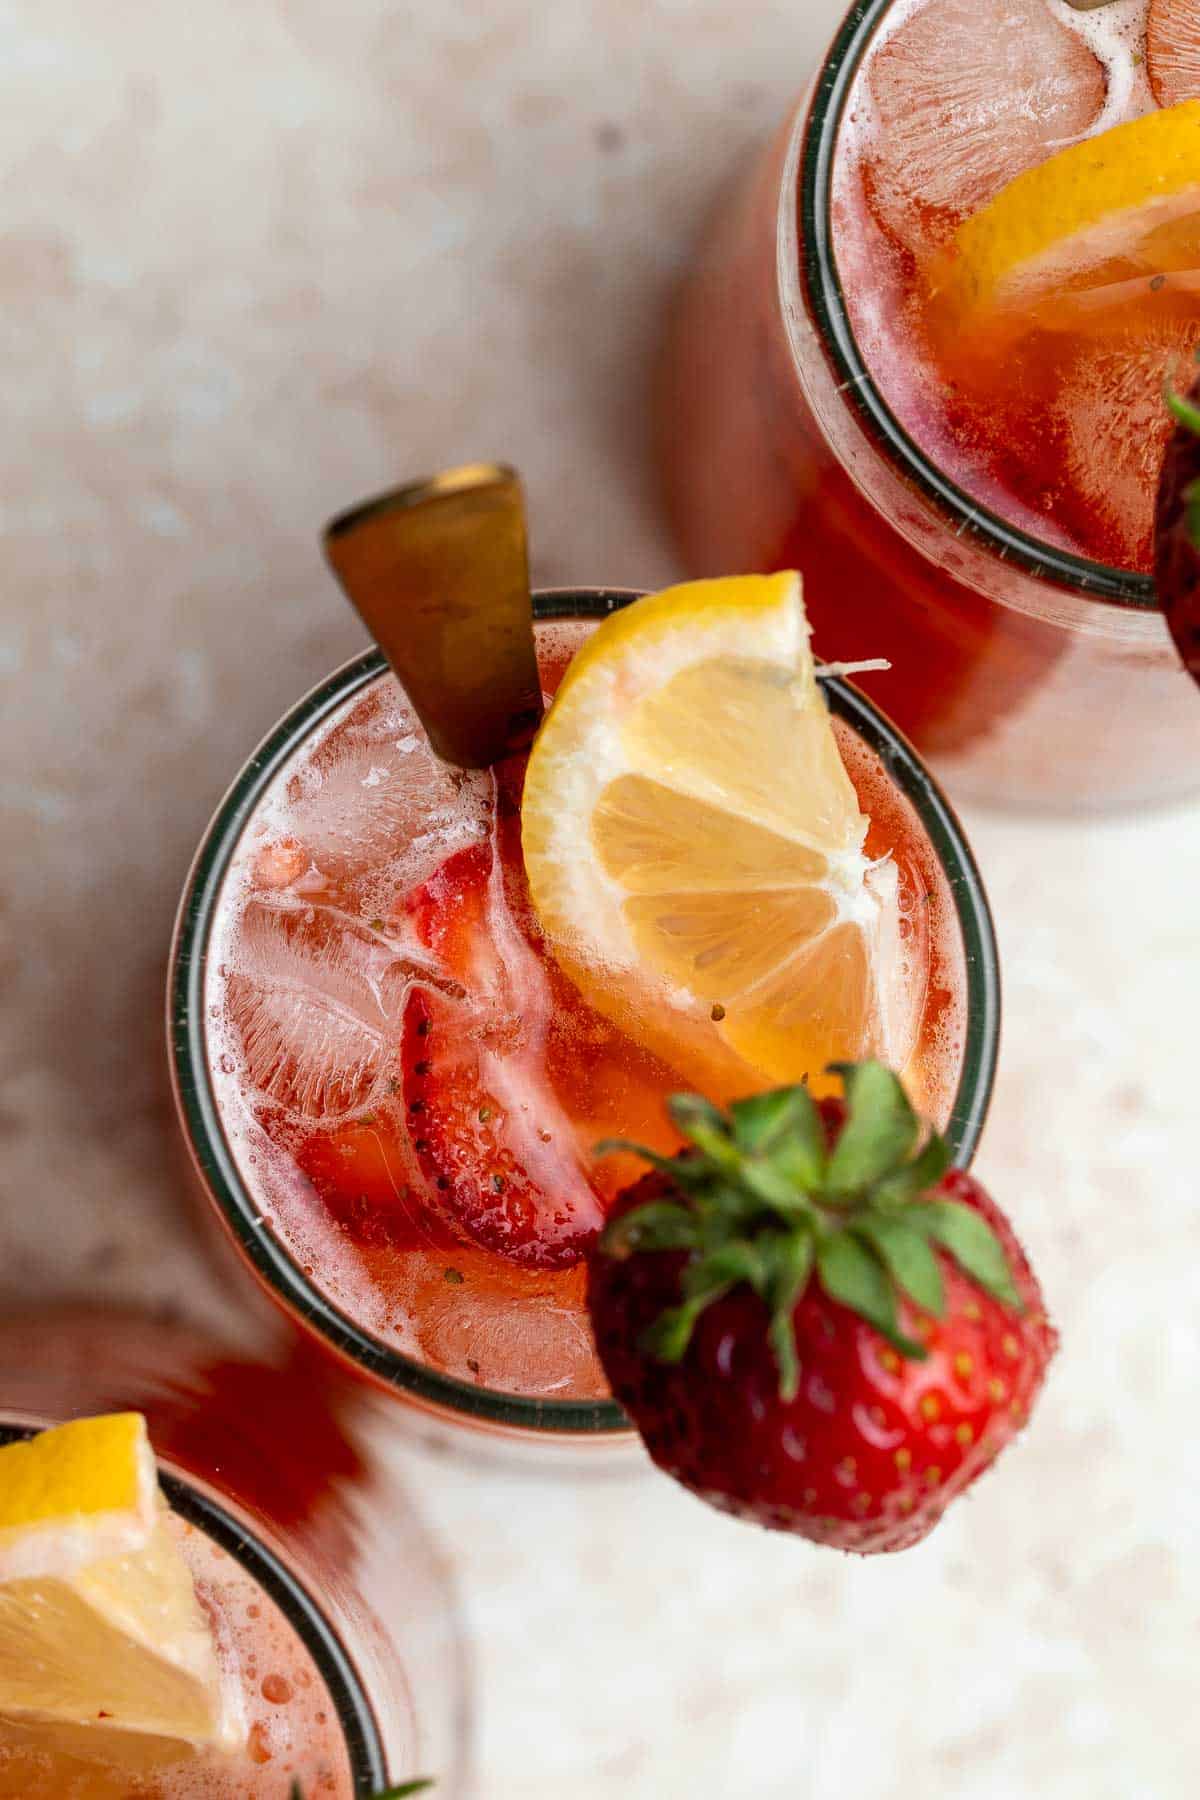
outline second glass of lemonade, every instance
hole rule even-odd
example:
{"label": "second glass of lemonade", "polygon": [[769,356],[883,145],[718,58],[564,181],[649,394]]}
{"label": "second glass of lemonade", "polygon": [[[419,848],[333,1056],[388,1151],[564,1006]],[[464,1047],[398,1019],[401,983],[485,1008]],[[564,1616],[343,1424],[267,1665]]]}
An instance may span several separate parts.
{"label": "second glass of lemonade", "polygon": [[[282,1306],[376,1385],[457,1426],[543,1442],[602,1443],[627,1429],[595,1358],[585,1307],[585,1252],[615,1192],[638,1171],[635,1158],[595,1159],[597,1142],[617,1137],[674,1149],[663,1101],[693,1081],[592,1007],[549,955],[531,913],[519,846],[525,755],[477,774],[438,762],[400,685],[377,652],[348,664],[296,707],[251,759],[220,808],[199,853],[180,912],[170,996],[173,1061],[181,1123],[210,1204],[247,1264]],[[870,826],[865,855],[894,864],[898,881],[907,1077],[914,1096],[947,1132],[959,1163],[970,1161],[990,1098],[999,1027],[995,947],[984,891],[961,828],[911,747],[855,688],[833,678],[823,682],[842,759]],[[635,597],[611,592],[568,591],[534,597],[538,658],[547,699],[599,621]]]}
{"label": "second glass of lemonade", "polygon": [[[1200,328],[1196,267],[1200,131],[1193,9],[1177,0],[1118,0],[1084,11],[1056,0],[859,0],[795,114],[719,219],[679,302],[665,366],[661,437],[670,511],[687,563],[696,574],[805,565],[809,612],[826,655],[890,657],[892,673],[863,680],[958,794],[1034,808],[1110,808],[1170,799],[1200,786],[1200,709],[1156,605],[1150,532],[1167,426],[1164,381],[1189,385]],[[945,310],[949,261],[976,286],[1008,287],[1005,318]]]}
{"label": "second glass of lemonade", "polygon": [[[438,1553],[393,1475],[367,1461],[360,1433],[363,1395],[297,1334],[247,1355],[182,1324],[97,1308],[62,1307],[0,1320],[0,1448],[82,1417],[135,1411],[144,1416],[169,1514],[169,1537],[188,1567],[239,1727],[232,1743],[197,1750],[144,1729],[110,1733],[79,1720],[0,1711],[0,1796],[10,1800],[296,1800],[366,1800],[394,1783],[430,1776],[447,1799],[466,1791],[469,1744],[466,1666],[452,1594]],[[70,1649],[87,1653],[90,1637],[75,1624]],[[23,1670],[10,1659],[2,1673],[6,1686]],[[11,1599],[4,1623],[12,1630],[15,1613]]]}

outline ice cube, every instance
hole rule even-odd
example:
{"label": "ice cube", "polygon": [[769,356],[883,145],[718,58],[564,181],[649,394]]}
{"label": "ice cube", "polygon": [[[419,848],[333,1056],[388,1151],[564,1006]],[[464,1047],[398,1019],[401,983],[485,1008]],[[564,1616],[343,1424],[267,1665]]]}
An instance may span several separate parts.
{"label": "ice cube", "polygon": [[386,872],[395,890],[421,881],[448,853],[448,846],[485,831],[488,777],[464,775],[437,760],[399,696],[371,695],[325,739],[289,784],[289,802],[283,815],[289,837],[305,846],[320,871],[343,883]]}
{"label": "ice cube", "polygon": [[880,223],[918,256],[930,252],[1016,176],[1087,133],[1105,107],[1106,81],[1103,66],[1085,42],[1051,15],[1045,0],[930,0],[888,36],[869,63],[868,88],[875,109],[874,136],[865,160],[868,196]]}
{"label": "ice cube", "polygon": [[1200,97],[1200,13],[1195,0],[1151,0],[1147,29],[1147,63],[1152,90],[1160,106],[1168,106]]}
{"label": "ice cube", "polygon": [[247,905],[231,957],[227,989],[227,1016],[248,1084],[297,1118],[328,1123],[369,1105],[379,1093],[395,1060],[398,1023],[408,968],[386,941],[333,908],[257,901]]}
{"label": "ice cube", "polygon": [[1164,322],[1151,325],[1143,322],[1112,338],[1084,339],[1064,369],[1052,413],[1063,431],[1069,482],[1096,525],[1085,534],[1092,553],[1117,566],[1146,569],[1151,566],[1154,501],[1172,420],[1163,401],[1164,383],[1179,376],[1186,387],[1189,351],[1200,341],[1200,322],[1187,329]]}

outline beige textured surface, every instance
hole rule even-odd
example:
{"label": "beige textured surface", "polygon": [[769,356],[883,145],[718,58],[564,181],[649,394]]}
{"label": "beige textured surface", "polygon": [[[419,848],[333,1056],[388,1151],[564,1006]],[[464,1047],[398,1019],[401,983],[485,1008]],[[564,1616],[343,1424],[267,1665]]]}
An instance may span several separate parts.
{"label": "beige textured surface", "polygon": [[[360,642],[314,550],[323,517],[378,485],[464,455],[504,454],[527,473],[540,578],[655,583],[673,570],[656,525],[645,458],[644,373],[664,287],[729,163],[777,117],[838,10],[837,0],[458,0],[436,8],[374,0],[0,1],[0,345],[5,423],[0,451],[0,1299],[77,1289],[168,1300],[213,1316],[232,1306],[192,1246],[169,1129],[158,1000],[171,914],[191,850],[223,783],[286,704]],[[482,1464],[417,1462],[427,1508],[454,1543],[479,1652],[482,1800],[669,1800],[697,1793],[709,1800],[1171,1800],[1194,1793],[1200,1738],[1193,1696],[1199,1599],[1194,1412],[1200,1373],[1195,1131],[1200,817],[1066,828],[971,818],[999,912],[1010,1004],[1002,1084],[983,1162],[1042,1263],[1067,1344],[1035,1434],[925,1548],[884,1567],[855,1565],[734,1528],[661,1483],[520,1477]]]}

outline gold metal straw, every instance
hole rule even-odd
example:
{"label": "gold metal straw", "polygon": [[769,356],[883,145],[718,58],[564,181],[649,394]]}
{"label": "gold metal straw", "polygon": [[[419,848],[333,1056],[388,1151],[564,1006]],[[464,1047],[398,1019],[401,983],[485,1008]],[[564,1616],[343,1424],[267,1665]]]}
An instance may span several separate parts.
{"label": "gold metal straw", "polygon": [[425,727],[435,752],[446,761],[467,768],[484,767],[529,743],[542,714],[542,702],[534,644],[524,505],[517,472],[499,464],[477,463],[450,469],[384,494],[334,519],[323,534],[326,555],[345,591],[395,671]]}

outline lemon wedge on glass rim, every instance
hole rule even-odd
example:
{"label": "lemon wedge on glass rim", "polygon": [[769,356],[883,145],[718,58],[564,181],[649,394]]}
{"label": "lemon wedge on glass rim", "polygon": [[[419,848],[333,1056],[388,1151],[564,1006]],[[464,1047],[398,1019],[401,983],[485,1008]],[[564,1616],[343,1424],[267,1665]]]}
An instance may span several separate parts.
{"label": "lemon wedge on glass rim", "polygon": [[54,1729],[113,1742],[132,1735],[199,1749],[235,1749],[245,1736],[239,1699],[221,1674],[209,1626],[197,1599],[191,1575],[174,1537],[142,1416],[129,1413],[74,1421],[0,1448],[0,1721]]}
{"label": "lemon wedge on glass rim", "polygon": [[903,1069],[916,1035],[910,984],[902,979],[898,873],[890,861],[871,863],[863,850],[869,825],[846,771],[816,676],[799,575],[787,573],[691,583],[636,601],[601,624],[574,657],[530,755],[522,807],[524,856],[535,910],[555,958],[594,1006],[716,1096],[807,1078],[820,1088],[828,1063],[875,1054]]}
{"label": "lemon wedge on glass rim", "polygon": [[1148,113],[1066,147],[1012,180],[960,228],[930,272],[936,307],[965,321],[968,315],[1077,329],[1081,311],[1097,317],[1149,290],[1200,289],[1200,99]]}

